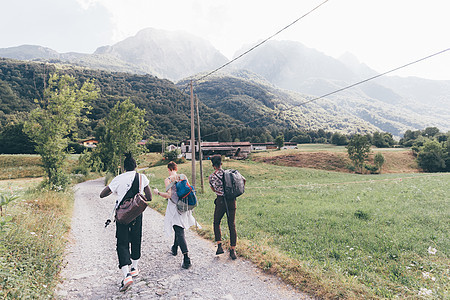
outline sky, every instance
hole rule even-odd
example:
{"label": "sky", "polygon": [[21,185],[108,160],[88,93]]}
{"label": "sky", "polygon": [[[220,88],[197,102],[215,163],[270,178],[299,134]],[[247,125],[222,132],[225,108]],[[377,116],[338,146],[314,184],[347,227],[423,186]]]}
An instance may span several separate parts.
{"label": "sky", "polygon": [[[0,22],[0,49],[26,44],[44,46],[60,52],[71,52],[92,53],[100,46],[111,45],[135,34],[142,29],[150,27],[169,30],[180,30],[206,39],[230,60],[236,51],[267,38],[321,4],[324,0],[132,0],[0,0],[2,11]],[[272,39],[279,40],[292,40],[336,58],[347,52],[379,73],[385,72],[427,56],[450,48],[450,0],[328,0],[318,8]],[[442,54],[390,74],[400,76],[412,76],[440,80],[450,80],[450,50]]]}

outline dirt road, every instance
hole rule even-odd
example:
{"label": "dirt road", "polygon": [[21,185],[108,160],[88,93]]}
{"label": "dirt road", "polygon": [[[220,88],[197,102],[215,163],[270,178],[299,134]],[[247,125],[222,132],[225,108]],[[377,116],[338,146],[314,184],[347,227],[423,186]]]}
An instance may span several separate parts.
{"label": "dirt road", "polygon": [[193,266],[187,270],[181,268],[182,256],[172,256],[169,249],[172,241],[165,237],[163,231],[163,216],[148,208],[144,213],[143,224],[142,256],[139,263],[141,272],[130,289],[122,294],[118,289],[122,279],[115,249],[115,223],[111,224],[108,228],[104,228],[104,223],[111,213],[115,199],[113,195],[100,200],[99,195],[104,186],[103,180],[99,179],[78,184],[75,188],[75,201],[70,238],[66,252],[66,265],[61,274],[63,280],[56,290],[56,294],[59,299],[252,299],[313,299],[284,284],[277,278],[264,274],[251,263],[241,258],[232,261],[227,254],[216,256],[214,244],[200,237],[191,231],[187,231],[187,241]]}

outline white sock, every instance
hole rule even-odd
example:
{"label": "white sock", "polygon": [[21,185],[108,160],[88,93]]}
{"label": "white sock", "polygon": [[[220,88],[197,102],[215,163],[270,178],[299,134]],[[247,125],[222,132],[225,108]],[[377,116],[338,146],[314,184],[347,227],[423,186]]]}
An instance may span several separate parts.
{"label": "white sock", "polygon": [[127,277],[127,275],[130,271],[129,272],[129,267],[130,266],[126,265],[122,267],[121,270],[123,273],[124,277]]}
{"label": "white sock", "polygon": [[135,268],[133,269],[137,270],[139,260],[132,260],[134,259],[131,260],[132,262],[131,268]]}

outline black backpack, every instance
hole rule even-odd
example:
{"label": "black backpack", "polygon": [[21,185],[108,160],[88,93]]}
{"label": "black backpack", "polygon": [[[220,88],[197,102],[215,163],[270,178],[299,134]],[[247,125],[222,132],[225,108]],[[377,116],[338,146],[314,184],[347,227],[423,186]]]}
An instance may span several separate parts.
{"label": "black backpack", "polygon": [[233,169],[224,170],[222,181],[223,183],[224,194],[224,198],[227,200],[231,200],[236,198],[244,193],[245,189],[244,181],[244,177],[239,173],[239,171]]}

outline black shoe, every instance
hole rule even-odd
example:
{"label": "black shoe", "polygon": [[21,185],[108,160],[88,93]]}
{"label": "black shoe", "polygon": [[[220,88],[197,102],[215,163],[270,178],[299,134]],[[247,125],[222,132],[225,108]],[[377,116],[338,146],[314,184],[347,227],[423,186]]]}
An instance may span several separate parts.
{"label": "black shoe", "polygon": [[171,247],[171,252],[173,256],[176,256],[177,254],[178,247],[174,245]]}
{"label": "black shoe", "polygon": [[189,257],[184,257],[182,266],[184,269],[188,269],[191,265],[191,261]]}
{"label": "black shoe", "polygon": [[223,247],[222,249],[222,244],[218,244],[218,249],[217,247],[216,255],[223,254],[224,252]]}
{"label": "black shoe", "polygon": [[230,256],[234,261],[237,257],[236,254],[235,249],[230,249]]}

